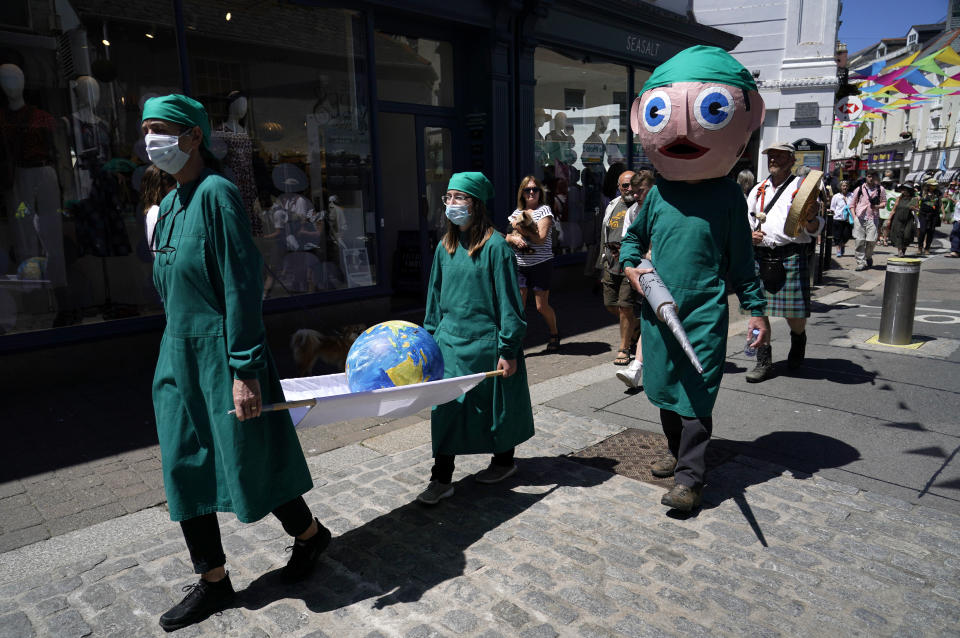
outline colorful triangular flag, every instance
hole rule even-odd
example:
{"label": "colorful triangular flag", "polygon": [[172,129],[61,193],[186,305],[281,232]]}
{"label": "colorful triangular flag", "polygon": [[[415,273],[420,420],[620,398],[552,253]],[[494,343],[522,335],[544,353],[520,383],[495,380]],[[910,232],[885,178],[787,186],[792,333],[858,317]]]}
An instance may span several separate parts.
{"label": "colorful triangular flag", "polygon": [[[915,86],[929,87],[933,87],[936,85],[928,79],[926,77],[922,71],[918,69],[913,69],[902,77],[901,80],[904,80]],[[941,70],[940,74],[943,74]]]}
{"label": "colorful triangular flag", "polygon": [[952,66],[960,66],[960,56],[951,46],[947,46],[939,52],[934,55],[935,59],[940,62]]}
{"label": "colorful triangular flag", "polygon": [[894,64],[890,65],[886,70],[891,70],[909,65],[916,59],[919,54],[919,51],[911,55]]}

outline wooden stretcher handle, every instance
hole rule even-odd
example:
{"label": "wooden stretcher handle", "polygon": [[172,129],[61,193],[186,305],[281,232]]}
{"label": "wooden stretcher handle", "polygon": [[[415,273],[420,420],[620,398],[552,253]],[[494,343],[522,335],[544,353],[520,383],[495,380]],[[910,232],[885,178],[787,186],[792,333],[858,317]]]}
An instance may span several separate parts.
{"label": "wooden stretcher handle", "polygon": [[[261,413],[274,411],[285,410],[300,407],[311,407],[317,404],[316,398],[310,398],[301,400],[268,404],[263,405],[261,409]],[[228,414],[236,414],[236,409],[228,411]]]}

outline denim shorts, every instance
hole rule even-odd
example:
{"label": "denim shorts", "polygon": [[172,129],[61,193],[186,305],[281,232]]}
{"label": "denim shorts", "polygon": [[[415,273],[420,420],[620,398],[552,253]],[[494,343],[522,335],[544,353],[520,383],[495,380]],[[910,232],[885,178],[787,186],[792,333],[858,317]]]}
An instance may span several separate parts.
{"label": "denim shorts", "polygon": [[518,281],[520,289],[531,288],[535,291],[549,291],[553,267],[553,259],[549,259],[531,266],[518,266]]}

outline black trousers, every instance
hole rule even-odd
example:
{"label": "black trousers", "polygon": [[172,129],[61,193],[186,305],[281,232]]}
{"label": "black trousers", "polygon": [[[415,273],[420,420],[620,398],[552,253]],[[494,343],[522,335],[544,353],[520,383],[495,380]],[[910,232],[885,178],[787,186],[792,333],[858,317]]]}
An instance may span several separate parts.
{"label": "black trousers", "polygon": [[[455,467],[455,455],[439,454],[435,456],[435,462],[431,472],[431,480],[435,480],[443,484],[450,484]],[[492,460],[493,465],[508,467],[514,464],[514,459],[515,447],[508,450],[494,454]]]}
{"label": "black trousers", "polygon": [[704,484],[705,468],[705,453],[712,431],[712,417],[684,417],[672,411],[661,409],[660,414],[662,428],[667,439],[670,452],[677,460],[675,475],[675,483],[690,487],[700,487]]}
{"label": "black trousers", "polygon": [[935,213],[921,213],[918,215],[919,223],[919,227],[917,239],[918,245],[918,250],[929,250],[933,240],[935,232],[939,224],[939,215]]}
{"label": "black trousers", "polygon": [[[216,513],[210,513],[179,522],[182,530],[195,572],[201,574],[225,565],[226,559],[222,545],[219,525]],[[286,533],[293,537],[306,532],[313,520],[313,516],[301,495],[271,511],[280,521]]]}

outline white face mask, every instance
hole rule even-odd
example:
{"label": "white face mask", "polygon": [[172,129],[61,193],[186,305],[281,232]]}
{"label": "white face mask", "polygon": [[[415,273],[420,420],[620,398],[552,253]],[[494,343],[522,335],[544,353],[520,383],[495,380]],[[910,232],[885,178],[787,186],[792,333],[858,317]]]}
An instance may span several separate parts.
{"label": "white face mask", "polygon": [[181,171],[191,155],[179,149],[179,138],[189,133],[189,131],[178,136],[174,135],[150,134],[145,135],[145,145],[149,159],[160,169],[169,174],[173,175]]}

